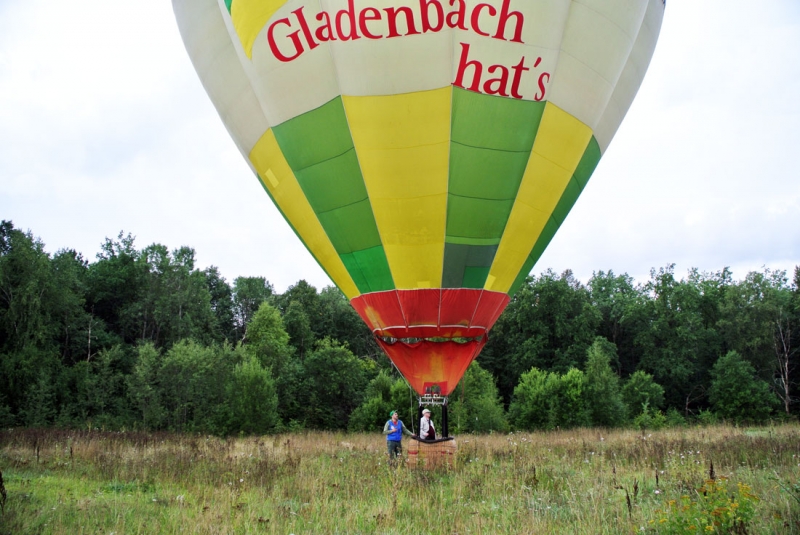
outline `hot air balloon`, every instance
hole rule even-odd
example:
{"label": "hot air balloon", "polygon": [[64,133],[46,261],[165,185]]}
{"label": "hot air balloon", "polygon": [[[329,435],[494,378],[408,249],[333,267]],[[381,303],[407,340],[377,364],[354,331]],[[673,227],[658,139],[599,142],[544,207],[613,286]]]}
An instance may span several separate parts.
{"label": "hot air balloon", "polygon": [[292,229],[375,334],[377,341],[422,400],[444,403],[487,340],[488,332],[553,237],[587,183],[637,93],[656,44],[666,0],[172,0],[182,39],[201,81],[235,143]]}

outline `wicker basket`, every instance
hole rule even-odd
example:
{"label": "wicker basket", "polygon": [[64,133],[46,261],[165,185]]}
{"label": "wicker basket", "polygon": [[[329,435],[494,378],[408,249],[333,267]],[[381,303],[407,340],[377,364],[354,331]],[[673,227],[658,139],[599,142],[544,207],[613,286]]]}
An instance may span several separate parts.
{"label": "wicker basket", "polygon": [[435,469],[444,467],[453,469],[457,450],[457,444],[455,439],[446,441],[427,443],[427,442],[411,439],[408,444],[407,451],[408,454],[407,463],[410,468],[431,469]]}

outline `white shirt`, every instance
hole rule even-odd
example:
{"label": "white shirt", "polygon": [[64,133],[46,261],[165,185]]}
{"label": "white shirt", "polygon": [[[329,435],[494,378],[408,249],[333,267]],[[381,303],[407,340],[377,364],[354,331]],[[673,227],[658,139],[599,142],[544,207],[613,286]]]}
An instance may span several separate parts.
{"label": "white shirt", "polygon": [[430,430],[435,430],[433,423],[428,417],[422,416],[420,423],[420,431],[419,436],[422,438],[426,437]]}

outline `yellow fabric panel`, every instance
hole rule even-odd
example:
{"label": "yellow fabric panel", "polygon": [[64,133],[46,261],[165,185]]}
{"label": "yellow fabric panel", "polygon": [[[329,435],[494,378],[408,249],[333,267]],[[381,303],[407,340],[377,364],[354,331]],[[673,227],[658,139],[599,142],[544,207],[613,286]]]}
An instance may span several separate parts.
{"label": "yellow fabric panel", "polygon": [[576,169],[592,137],[591,129],[553,104],[547,103],[522,182],[486,282],[485,289],[507,293],[526,261]]}
{"label": "yellow fabric panel", "polygon": [[288,2],[288,0],[235,0],[231,5],[231,14],[233,25],[238,35],[247,56],[252,59],[252,51],[255,40],[260,31],[264,27],[275,12]]}
{"label": "yellow fabric panel", "polygon": [[250,154],[250,160],[279,208],[294,228],[304,243],[333,281],[349,299],[357,297],[360,293],[307,200],[296,178],[278,146],[273,132],[270,128],[256,144]]}
{"label": "yellow fabric panel", "polygon": [[449,157],[451,87],[436,90],[389,96],[343,97],[344,106],[364,179],[393,278],[398,289],[437,287],[441,285],[444,255]]}

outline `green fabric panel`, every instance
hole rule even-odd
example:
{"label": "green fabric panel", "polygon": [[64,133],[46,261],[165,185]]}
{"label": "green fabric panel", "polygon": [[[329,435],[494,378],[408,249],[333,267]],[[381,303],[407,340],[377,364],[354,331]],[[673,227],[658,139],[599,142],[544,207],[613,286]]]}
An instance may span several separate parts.
{"label": "green fabric panel", "polygon": [[319,220],[338,253],[345,254],[374,247],[382,246],[369,201],[366,199],[356,203],[322,213],[318,215]]}
{"label": "green fabric panel", "polygon": [[[443,279],[443,287],[482,288],[508,220],[525,171],[546,103],[520,100],[481,94],[453,87],[450,168],[448,192],[446,243]],[[486,257],[478,261],[474,258],[475,250]]]}
{"label": "green fabric panel", "polygon": [[360,291],[367,292],[374,286],[386,291],[394,288],[390,271],[361,172],[341,97],[337,97],[322,106],[285,122],[273,128],[278,143],[304,194]]}
{"label": "green fabric panel", "polygon": [[490,200],[449,195],[448,199],[447,214],[447,242],[452,237],[458,237],[462,243],[471,243],[470,238],[481,239],[473,244],[484,244],[488,241],[499,243],[513,205],[514,200]]}
{"label": "green fabric panel", "polygon": [[467,288],[479,289],[484,287],[485,283],[490,271],[490,267],[466,267],[464,271],[464,277],[462,287]]}
{"label": "green fabric panel", "polygon": [[530,149],[525,152],[514,152],[472,147],[453,142],[451,144],[449,193],[455,195],[498,200],[515,198],[530,155]]}
{"label": "green fabric panel", "polygon": [[464,145],[513,152],[523,152],[530,153],[533,143],[545,106],[545,101],[537,102],[485,95],[455,87],[453,87],[452,122],[452,141]]}
{"label": "green fabric panel", "polygon": [[324,161],[341,155],[354,148],[341,97],[337,97],[322,106],[287,121],[273,128],[276,139],[288,163],[295,173],[301,170]]}
{"label": "green fabric panel", "polygon": [[359,290],[363,293],[391,290],[395,288],[390,272],[384,249],[380,246],[369,249],[363,250],[340,256],[347,269],[351,274],[358,273],[358,278],[354,277],[354,280]]}
{"label": "green fabric panel", "polygon": [[445,243],[444,267],[442,287],[449,288],[482,288],[488,276],[491,265],[497,250],[497,245],[479,246]]}
{"label": "green fabric panel", "polygon": [[355,151],[351,149],[344,154],[298,171],[295,174],[313,210],[319,214],[365,200],[368,196],[364,183],[361,178],[359,165]]}
{"label": "green fabric panel", "polygon": [[231,13],[231,9],[232,1],[234,0],[225,0],[225,2],[227,9],[229,11],[229,15]]}
{"label": "green fabric panel", "polygon": [[595,137],[593,136],[574,174],[574,177],[580,186],[581,191],[585,188],[586,184],[596,168],[602,155],[600,149],[599,145]]}

